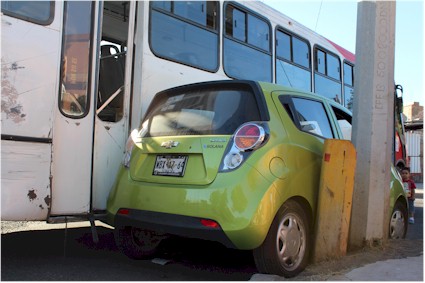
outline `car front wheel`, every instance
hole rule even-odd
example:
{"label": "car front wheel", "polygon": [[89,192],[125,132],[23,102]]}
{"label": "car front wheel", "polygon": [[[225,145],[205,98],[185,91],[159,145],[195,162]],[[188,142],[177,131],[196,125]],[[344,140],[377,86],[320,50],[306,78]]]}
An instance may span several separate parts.
{"label": "car front wheel", "polygon": [[299,203],[290,200],[284,204],[277,214],[270,228],[265,240],[261,246],[253,251],[255,262],[258,270],[263,273],[282,275],[285,277],[293,277],[300,273],[308,265],[310,246],[310,227],[307,215],[303,208]]}

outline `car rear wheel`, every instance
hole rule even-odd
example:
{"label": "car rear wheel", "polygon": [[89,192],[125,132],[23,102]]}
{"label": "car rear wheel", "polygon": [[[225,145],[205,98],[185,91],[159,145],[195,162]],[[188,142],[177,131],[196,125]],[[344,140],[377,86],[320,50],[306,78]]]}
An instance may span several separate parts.
{"label": "car rear wheel", "polygon": [[306,213],[300,204],[294,201],[288,201],[282,207],[277,214],[270,228],[265,240],[261,246],[253,251],[254,259],[258,270],[263,273],[282,275],[285,277],[293,277],[300,273],[308,265],[310,246],[310,226],[308,222],[308,218]]}
{"label": "car rear wheel", "polygon": [[135,259],[143,259],[152,256],[156,251],[161,241],[165,237],[155,234],[154,232],[134,227],[128,226],[122,226],[118,227],[115,227],[115,237],[116,243],[121,252],[130,258]]}
{"label": "car rear wheel", "polygon": [[389,235],[391,239],[398,239],[405,238],[407,230],[408,222],[408,214],[407,207],[404,205],[399,201],[397,201],[394,206],[394,207],[393,211],[391,215],[390,224]]}

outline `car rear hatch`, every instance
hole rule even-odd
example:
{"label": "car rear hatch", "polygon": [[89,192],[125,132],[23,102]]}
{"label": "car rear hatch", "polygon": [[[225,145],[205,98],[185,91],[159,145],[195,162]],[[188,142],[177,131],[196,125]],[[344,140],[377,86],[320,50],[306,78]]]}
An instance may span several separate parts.
{"label": "car rear hatch", "polygon": [[[228,136],[222,136],[219,138],[215,136],[208,136],[204,137],[200,136],[182,137],[173,136],[175,137],[165,137],[149,138],[143,139],[143,141],[134,152],[134,162],[132,162],[130,167],[132,179],[139,181],[165,183],[173,183],[186,184],[203,185],[211,183],[217,174],[220,163],[229,138]],[[173,147],[168,147],[171,143]]]}
{"label": "car rear hatch", "polygon": [[146,182],[190,185],[206,185],[211,183],[216,177],[228,144],[237,128],[244,123],[251,121],[261,121],[268,120],[268,114],[263,95],[259,87],[256,83],[245,81],[220,81],[201,85],[196,84],[175,88],[158,93],[154,98],[141,125],[140,132],[141,138],[134,148],[130,165],[130,175],[133,180]]}

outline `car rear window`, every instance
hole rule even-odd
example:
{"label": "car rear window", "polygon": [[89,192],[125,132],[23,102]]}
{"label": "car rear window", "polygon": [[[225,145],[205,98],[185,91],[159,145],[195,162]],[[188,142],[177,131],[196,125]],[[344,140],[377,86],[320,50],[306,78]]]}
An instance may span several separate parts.
{"label": "car rear window", "polygon": [[181,92],[172,91],[159,93],[153,100],[142,124],[142,135],[146,137],[169,136],[196,135],[232,135],[241,124],[251,121],[260,121],[259,109],[253,92],[248,89],[214,88],[206,88],[198,89]]}

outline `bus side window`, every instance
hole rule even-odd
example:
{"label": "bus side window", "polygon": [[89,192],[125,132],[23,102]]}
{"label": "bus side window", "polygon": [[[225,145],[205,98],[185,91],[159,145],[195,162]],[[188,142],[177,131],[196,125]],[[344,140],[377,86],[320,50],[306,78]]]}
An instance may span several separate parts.
{"label": "bus side window", "polygon": [[280,28],[276,30],[276,83],[301,89],[307,91],[311,91],[311,79],[310,56],[310,49],[308,41],[300,38],[288,31],[287,31]]}
{"label": "bus side window", "polygon": [[219,4],[215,1],[152,1],[150,5],[150,12],[151,18],[149,26],[149,43],[153,53],[157,56],[162,58],[197,68],[211,72],[216,72],[219,66],[219,33],[217,24],[219,15],[218,10]]}
{"label": "bus side window", "polygon": [[314,86],[314,92],[321,95],[333,100],[341,104],[345,104],[342,98],[342,86],[341,69],[341,65],[340,60],[338,56],[320,47],[315,47],[314,53],[315,57],[315,63]]}
{"label": "bus side window", "polygon": [[325,57],[325,53],[323,51],[319,50],[317,50],[316,53],[316,71],[322,74],[326,74],[325,69],[326,71],[325,62],[326,62]]}
{"label": "bus side window", "polygon": [[238,79],[245,79],[272,82],[272,58],[270,41],[271,39],[271,26],[267,19],[253,13],[234,3],[227,3],[225,6],[225,17],[224,21],[225,29],[223,41],[223,58],[224,70],[227,76]]}
{"label": "bus side window", "polygon": [[351,110],[352,110],[353,106],[354,85],[354,70],[353,72],[354,66],[348,62],[344,62],[343,66],[343,71],[344,71],[343,75],[344,79],[344,106]]}
{"label": "bus side window", "polygon": [[42,25],[47,25],[51,24],[54,18],[54,1],[1,1],[1,10],[4,14],[27,21]]}

